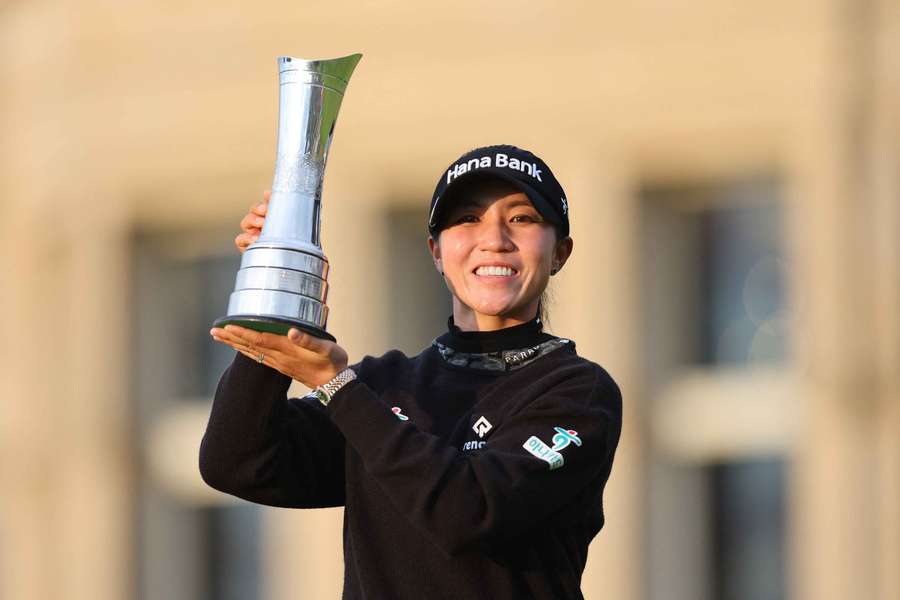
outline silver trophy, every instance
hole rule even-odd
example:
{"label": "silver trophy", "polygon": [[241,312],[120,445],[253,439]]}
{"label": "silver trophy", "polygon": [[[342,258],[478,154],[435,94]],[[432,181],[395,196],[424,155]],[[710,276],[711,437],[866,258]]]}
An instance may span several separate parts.
{"label": "silver trophy", "polygon": [[335,340],[326,330],[328,308],[326,304],[328,263],[320,243],[321,195],[325,166],[337,116],[348,81],[362,55],[355,54],[337,59],[308,61],[290,57],[278,57],[280,88],[278,135],[275,172],[266,220],[259,239],[248,247],[243,255],[234,290],[229,299],[227,315],[213,323],[217,327],[234,324],[261,331],[285,334],[293,326],[318,337]]}

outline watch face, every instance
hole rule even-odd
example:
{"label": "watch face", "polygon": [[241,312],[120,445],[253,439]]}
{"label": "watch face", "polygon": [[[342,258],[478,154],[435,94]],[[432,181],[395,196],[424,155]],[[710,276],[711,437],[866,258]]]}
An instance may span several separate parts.
{"label": "watch face", "polygon": [[330,401],[330,397],[323,390],[316,388],[318,389],[313,390],[313,395],[318,399],[320,403],[327,406]]}

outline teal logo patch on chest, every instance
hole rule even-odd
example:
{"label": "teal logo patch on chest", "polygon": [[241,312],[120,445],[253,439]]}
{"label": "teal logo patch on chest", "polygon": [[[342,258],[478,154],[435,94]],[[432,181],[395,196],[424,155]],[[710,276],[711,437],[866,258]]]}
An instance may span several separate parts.
{"label": "teal logo patch on chest", "polygon": [[581,446],[582,442],[578,436],[576,431],[559,427],[553,428],[557,433],[552,437],[553,446],[551,447],[535,436],[530,436],[525,442],[522,447],[535,457],[548,463],[550,470],[561,468],[565,463],[564,458],[560,451],[573,443],[577,446]]}

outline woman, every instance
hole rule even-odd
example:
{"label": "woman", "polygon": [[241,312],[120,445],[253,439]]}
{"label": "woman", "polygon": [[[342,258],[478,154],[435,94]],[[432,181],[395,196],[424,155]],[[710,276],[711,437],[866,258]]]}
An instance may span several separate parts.
{"label": "woman", "polygon": [[[220,381],[200,453],[201,474],[210,486],[251,501],[274,506],[308,508],[344,505],[344,598],[516,598],[582,598],[580,582],[589,543],[603,525],[602,492],[608,479],[621,428],[621,395],[616,383],[602,367],[576,355],[574,342],[542,332],[540,301],[550,277],[561,269],[572,251],[565,194],[548,167],[530,152],[506,145],[479,148],[460,157],[441,177],[431,203],[428,248],[453,297],[448,330],[414,358],[395,350],[348,367],[347,353],[338,345],[292,329],[287,336],[263,334],[233,326],[211,330],[212,337],[240,352]],[[245,217],[236,243],[242,251],[259,235],[266,207],[262,204]],[[285,398],[292,378],[317,391],[299,400]]]}

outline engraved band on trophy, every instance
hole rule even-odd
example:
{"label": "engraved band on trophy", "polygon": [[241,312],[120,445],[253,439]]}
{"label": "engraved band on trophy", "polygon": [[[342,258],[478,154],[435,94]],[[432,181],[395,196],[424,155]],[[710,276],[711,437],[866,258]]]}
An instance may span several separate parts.
{"label": "engraved band on trophy", "polygon": [[228,305],[227,315],[213,323],[217,327],[234,324],[260,331],[284,334],[293,326],[318,337],[335,340],[326,330],[328,308],[326,304],[328,264],[320,243],[321,194],[325,167],[336,120],[348,81],[362,55],[354,54],[343,58],[310,61],[284,56],[278,58],[280,89],[277,153],[275,171],[265,224],[258,239],[245,250]]}

